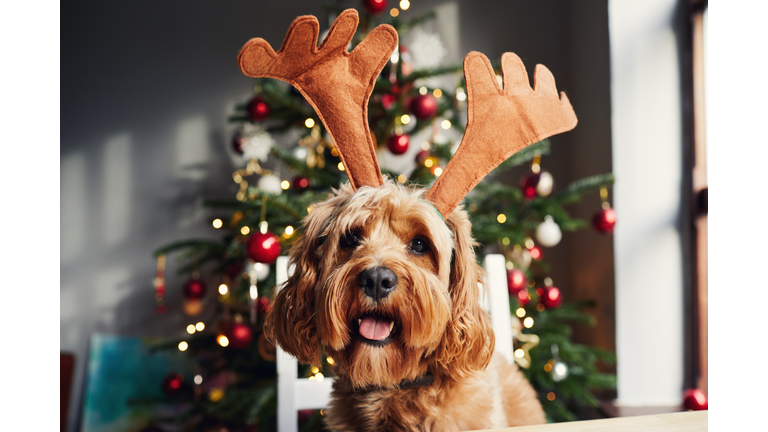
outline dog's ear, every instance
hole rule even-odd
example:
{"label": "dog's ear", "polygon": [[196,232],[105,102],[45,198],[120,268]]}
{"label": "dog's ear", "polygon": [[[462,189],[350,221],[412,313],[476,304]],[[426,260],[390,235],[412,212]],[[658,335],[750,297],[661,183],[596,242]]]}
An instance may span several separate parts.
{"label": "dog's ear", "polygon": [[495,338],[487,312],[481,308],[479,283],[481,282],[482,268],[477,264],[474,249],[476,243],[471,234],[471,225],[465,211],[460,209],[452,212],[446,222],[454,235],[454,249],[451,265],[450,284],[449,288],[452,302],[451,319],[447,326],[445,335],[436,353],[436,362],[445,369],[445,373],[453,376],[464,377],[487,366],[491,359],[495,344]]}
{"label": "dog's ear", "polygon": [[336,206],[331,202],[337,199],[332,199],[316,206],[304,220],[304,234],[292,247],[290,253],[290,263],[295,269],[284,286],[274,295],[273,306],[265,319],[265,332],[269,338],[279,344],[282,349],[304,363],[320,367],[320,342],[314,320],[316,295],[316,286],[318,282],[320,257],[317,251],[322,242],[321,237]]}

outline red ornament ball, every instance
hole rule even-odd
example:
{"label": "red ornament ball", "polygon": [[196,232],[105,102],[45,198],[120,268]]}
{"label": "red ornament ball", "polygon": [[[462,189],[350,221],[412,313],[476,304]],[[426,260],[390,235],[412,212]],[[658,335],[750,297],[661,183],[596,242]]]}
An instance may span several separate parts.
{"label": "red ornament ball", "polygon": [[685,409],[692,410],[708,410],[708,398],[701,390],[697,389],[689,389],[684,392],[683,397],[683,405]]}
{"label": "red ornament ball", "polygon": [[165,394],[170,396],[178,394],[182,391],[182,387],[184,378],[182,374],[169,374],[162,382],[161,386],[162,390]]}
{"label": "red ornament ball", "polygon": [[249,257],[252,261],[267,264],[271,264],[275,262],[280,253],[281,249],[278,237],[270,232],[263,234],[261,232],[257,231],[249,238],[247,246],[247,252]]}
{"label": "red ornament ball", "polygon": [[409,135],[405,134],[397,135],[398,134],[390,136],[387,143],[388,148],[392,153],[396,155],[400,155],[404,153],[408,150],[410,138]]}
{"label": "red ornament ball", "polygon": [[244,146],[247,140],[243,137],[241,133],[238,132],[234,134],[232,141],[232,147],[235,153],[242,155],[244,154],[243,146]]}
{"label": "red ornament ball", "polygon": [[201,280],[197,279],[191,279],[185,284],[183,291],[184,296],[188,299],[193,300],[198,300],[204,297],[206,290],[206,286]]}
{"label": "red ornament ball", "polygon": [[556,308],[560,306],[562,302],[562,296],[560,290],[556,287],[553,286],[544,288],[539,300],[546,308],[552,309]]}
{"label": "red ornament ball", "polygon": [[419,95],[413,98],[410,104],[410,110],[418,120],[425,120],[433,116],[437,113],[438,106],[437,101],[432,95],[428,94],[424,95]]}
{"label": "red ornament ball", "polygon": [[252,343],[254,335],[252,330],[248,325],[241,323],[235,323],[230,328],[227,335],[230,346],[239,349],[247,348]]}
{"label": "red ornament ball", "polygon": [[530,301],[529,294],[527,289],[523,289],[518,292],[517,292],[515,296],[520,307],[525,307]]}
{"label": "red ornament ball", "polygon": [[390,94],[383,94],[381,98],[381,102],[383,107],[387,110],[389,110],[394,105],[396,101],[396,97],[394,95]]}
{"label": "red ornament ball", "polygon": [[310,184],[310,180],[302,176],[297,176],[293,179],[292,183],[292,187],[294,191],[298,192],[302,192],[308,188]]}
{"label": "red ornament ball", "polygon": [[608,207],[600,210],[594,214],[593,219],[593,225],[595,229],[599,232],[607,234],[612,233],[613,230],[616,223],[616,212],[612,208]]}
{"label": "red ornament ball", "polygon": [[385,10],[387,6],[387,0],[364,0],[364,5],[367,11],[372,14],[378,14]]}
{"label": "red ornament ball", "polygon": [[[526,274],[520,269],[512,269],[507,271],[508,291],[512,296],[517,294],[526,288],[528,282]],[[526,294],[527,297],[527,291]]]}
{"label": "red ornament ball", "polygon": [[539,260],[543,259],[543,252],[541,248],[537,245],[534,245],[532,248],[528,249],[529,252],[532,259],[535,260],[539,261]]}
{"label": "red ornament ball", "polygon": [[258,96],[256,96],[248,103],[247,108],[249,116],[252,121],[259,121],[264,119],[269,116],[271,111],[270,108],[262,98]]}
{"label": "red ornament ball", "polygon": [[529,172],[529,173],[522,177],[520,181],[520,187],[522,191],[523,197],[528,200],[533,199],[537,194],[537,186],[539,182],[540,177],[540,173]]}

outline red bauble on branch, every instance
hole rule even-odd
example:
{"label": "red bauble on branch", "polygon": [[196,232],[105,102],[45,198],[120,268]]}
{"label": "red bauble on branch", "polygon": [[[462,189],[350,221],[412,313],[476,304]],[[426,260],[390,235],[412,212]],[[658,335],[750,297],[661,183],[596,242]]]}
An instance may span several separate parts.
{"label": "red bauble on branch", "polygon": [[520,307],[525,307],[530,301],[529,294],[527,288],[521,290],[517,292],[515,296]]}
{"label": "red bauble on branch", "polygon": [[534,198],[537,194],[536,187],[538,184],[540,175],[541,174],[537,173],[530,172],[521,178],[520,183],[520,187],[524,198],[529,200]]}
{"label": "red bauble on branch", "polygon": [[419,95],[413,98],[410,104],[410,110],[418,120],[425,120],[430,118],[436,114],[438,107],[436,99],[432,95],[426,94],[428,95]]}
{"label": "red bauble on branch", "polygon": [[559,307],[562,303],[562,298],[560,290],[557,287],[551,286],[544,288],[539,300],[541,304],[547,308],[552,309]]}
{"label": "red bauble on branch", "polygon": [[198,300],[204,297],[206,291],[206,287],[204,283],[198,279],[194,278],[189,280],[184,287],[183,292],[185,298],[192,300]]}
{"label": "red bauble on branch", "polygon": [[525,273],[520,269],[512,269],[507,271],[508,290],[511,296],[517,295],[520,291],[525,289],[527,285],[527,277]]}
{"label": "red bauble on branch", "polygon": [[708,410],[708,398],[701,390],[697,389],[689,389],[684,392],[683,397],[683,405],[685,409],[692,410]]}
{"label": "red bauble on branch", "polygon": [[234,323],[229,329],[227,336],[229,340],[229,345],[235,348],[240,349],[247,348],[252,343],[254,335],[252,329],[248,325],[241,323]]}
{"label": "red bauble on branch", "polygon": [[258,96],[256,96],[248,103],[247,108],[249,116],[252,121],[258,121],[262,120],[266,118],[270,115],[270,108],[262,98]]}
{"label": "red bauble on branch", "polygon": [[542,250],[539,246],[535,245],[534,246],[528,249],[530,255],[533,260],[539,261],[543,259],[543,252]]}
{"label": "red bauble on branch", "polygon": [[607,207],[600,210],[594,214],[593,219],[593,225],[595,229],[599,232],[607,234],[612,233],[617,220],[616,213],[611,207]]}
{"label": "red bauble on branch", "polygon": [[410,138],[408,134],[396,134],[389,137],[387,144],[388,148],[392,153],[396,155],[400,155],[404,153],[408,150]]}
{"label": "red bauble on branch", "polygon": [[364,4],[365,8],[369,13],[374,14],[378,14],[385,10],[387,6],[387,0],[364,0]]}
{"label": "red bauble on branch", "polygon": [[247,246],[247,252],[250,259],[255,262],[267,264],[273,264],[279,255],[281,250],[279,240],[277,236],[269,232],[263,234],[257,231],[249,238]]}
{"label": "red bauble on branch", "polygon": [[305,177],[301,176],[297,176],[293,179],[292,183],[292,187],[294,191],[298,192],[302,192],[306,190],[310,185],[310,180]]}
{"label": "red bauble on branch", "polygon": [[162,382],[161,386],[162,390],[165,394],[170,396],[178,394],[182,391],[182,387],[184,378],[182,374],[169,374]]}

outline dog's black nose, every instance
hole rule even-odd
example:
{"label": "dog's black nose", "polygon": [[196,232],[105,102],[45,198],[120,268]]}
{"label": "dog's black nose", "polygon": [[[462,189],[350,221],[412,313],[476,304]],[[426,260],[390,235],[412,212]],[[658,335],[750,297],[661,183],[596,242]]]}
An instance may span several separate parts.
{"label": "dog's black nose", "polygon": [[359,283],[366,295],[378,301],[389,295],[395,288],[397,284],[397,276],[393,271],[386,267],[380,266],[376,266],[362,271],[359,276]]}

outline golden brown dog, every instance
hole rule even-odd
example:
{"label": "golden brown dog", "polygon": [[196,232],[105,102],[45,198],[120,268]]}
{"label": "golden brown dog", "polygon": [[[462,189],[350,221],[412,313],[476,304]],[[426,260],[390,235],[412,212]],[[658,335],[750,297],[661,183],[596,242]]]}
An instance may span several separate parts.
{"label": "golden brown dog", "polygon": [[289,253],[296,270],[276,296],[266,324],[268,333],[283,349],[305,363],[320,365],[321,350],[335,359],[332,401],[327,413],[327,423],[333,431],[458,431],[544,423],[545,417],[535,392],[519,370],[498,354],[494,355],[494,336],[487,313],[481,308],[479,286],[482,270],[476,263],[470,222],[464,209],[455,209],[445,221],[432,204],[423,199],[424,189],[407,188],[388,179],[381,188],[361,187],[355,192],[349,184],[342,185],[332,198],[315,205],[303,222],[304,234]]}

